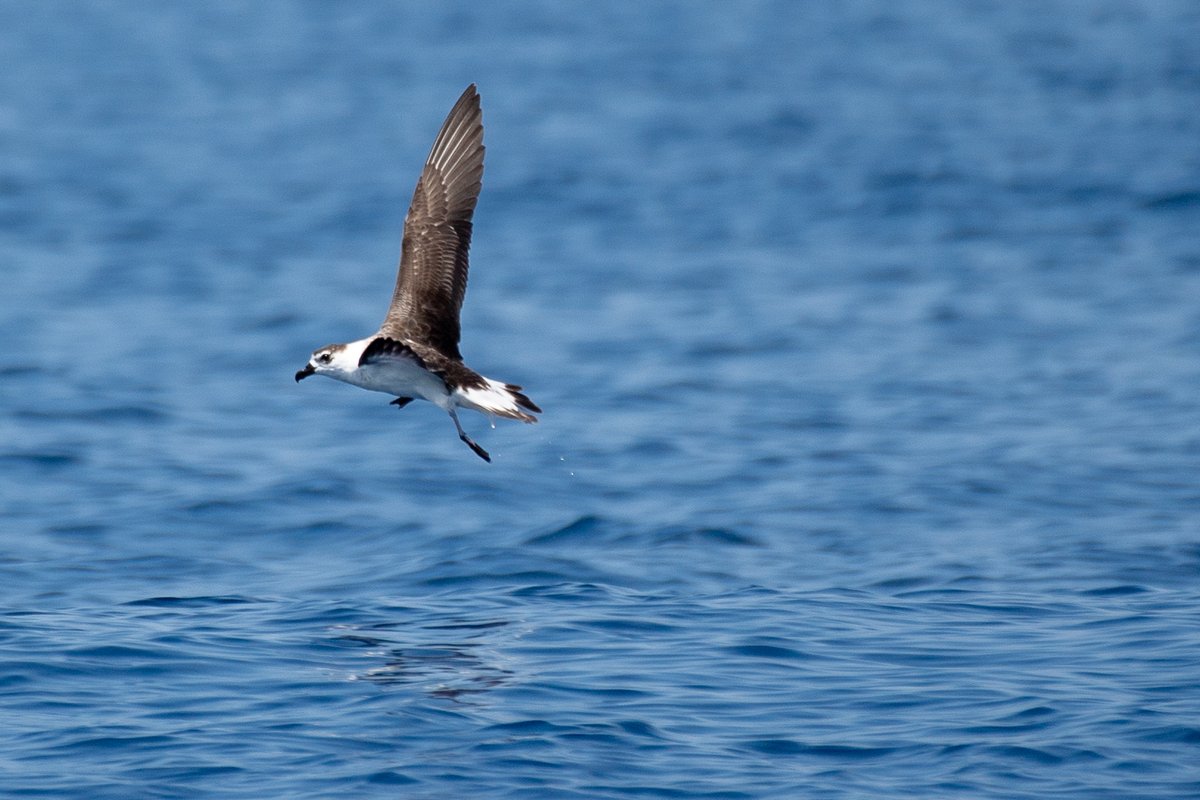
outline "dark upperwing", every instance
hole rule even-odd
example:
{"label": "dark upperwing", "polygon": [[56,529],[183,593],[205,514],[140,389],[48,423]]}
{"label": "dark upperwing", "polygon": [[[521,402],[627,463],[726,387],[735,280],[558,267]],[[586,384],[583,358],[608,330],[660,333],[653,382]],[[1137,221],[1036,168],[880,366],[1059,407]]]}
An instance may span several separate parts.
{"label": "dark upperwing", "polygon": [[471,221],[481,187],[484,154],[482,116],[479,97],[474,83],[465,90],[448,115],[434,143],[415,190],[405,222],[400,265],[391,305],[379,332],[381,336],[427,344],[449,358],[460,359],[460,313],[468,278],[468,253],[472,228]]}

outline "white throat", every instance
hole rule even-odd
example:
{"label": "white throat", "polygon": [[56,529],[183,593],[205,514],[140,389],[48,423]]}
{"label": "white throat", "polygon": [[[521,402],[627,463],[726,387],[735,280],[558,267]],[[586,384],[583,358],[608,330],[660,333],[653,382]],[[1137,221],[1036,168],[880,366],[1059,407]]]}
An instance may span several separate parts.
{"label": "white throat", "polygon": [[363,353],[367,347],[376,337],[372,336],[366,338],[347,343],[334,356],[327,369],[335,370],[347,373],[355,373],[359,368],[359,364]]}

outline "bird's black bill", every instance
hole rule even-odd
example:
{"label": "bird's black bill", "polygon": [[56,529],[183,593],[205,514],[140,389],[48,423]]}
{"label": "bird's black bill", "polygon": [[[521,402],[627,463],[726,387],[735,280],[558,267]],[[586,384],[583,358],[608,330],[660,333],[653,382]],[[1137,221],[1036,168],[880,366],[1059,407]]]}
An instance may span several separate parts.
{"label": "bird's black bill", "polygon": [[310,364],[306,364],[306,366],[295,374],[295,380],[298,382],[307,377],[315,373],[314,367]]}

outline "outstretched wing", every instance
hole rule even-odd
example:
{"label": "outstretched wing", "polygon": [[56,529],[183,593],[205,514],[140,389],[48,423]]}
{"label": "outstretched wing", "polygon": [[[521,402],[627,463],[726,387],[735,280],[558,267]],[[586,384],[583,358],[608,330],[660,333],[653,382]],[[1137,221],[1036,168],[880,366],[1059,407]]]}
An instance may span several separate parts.
{"label": "outstretched wing", "polygon": [[434,143],[416,187],[405,222],[399,271],[391,305],[379,332],[383,336],[414,341],[431,346],[444,356],[459,359],[460,312],[467,284],[471,221],[481,187],[484,154],[482,118],[479,96],[474,83],[466,89],[448,115]]}

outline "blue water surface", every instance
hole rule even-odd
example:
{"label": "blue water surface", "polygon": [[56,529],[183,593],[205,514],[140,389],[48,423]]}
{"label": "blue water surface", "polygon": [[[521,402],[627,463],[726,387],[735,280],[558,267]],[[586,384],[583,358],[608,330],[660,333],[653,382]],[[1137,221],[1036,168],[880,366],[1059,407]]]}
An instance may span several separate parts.
{"label": "blue water surface", "polygon": [[[4,3],[0,18],[0,796],[83,798],[1194,798],[1200,795],[1200,10],[1192,0],[575,4],[527,3]],[[374,331],[390,296],[404,213],[422,160],[447,109],[470,81],[483,93],[488,152],[463,323],[466,360],[486,375],[521,384],[546,413],[537,427],[463,417],[495,462],[476,459],[441,411],[323,380],[292,382],[313,348]]]}

